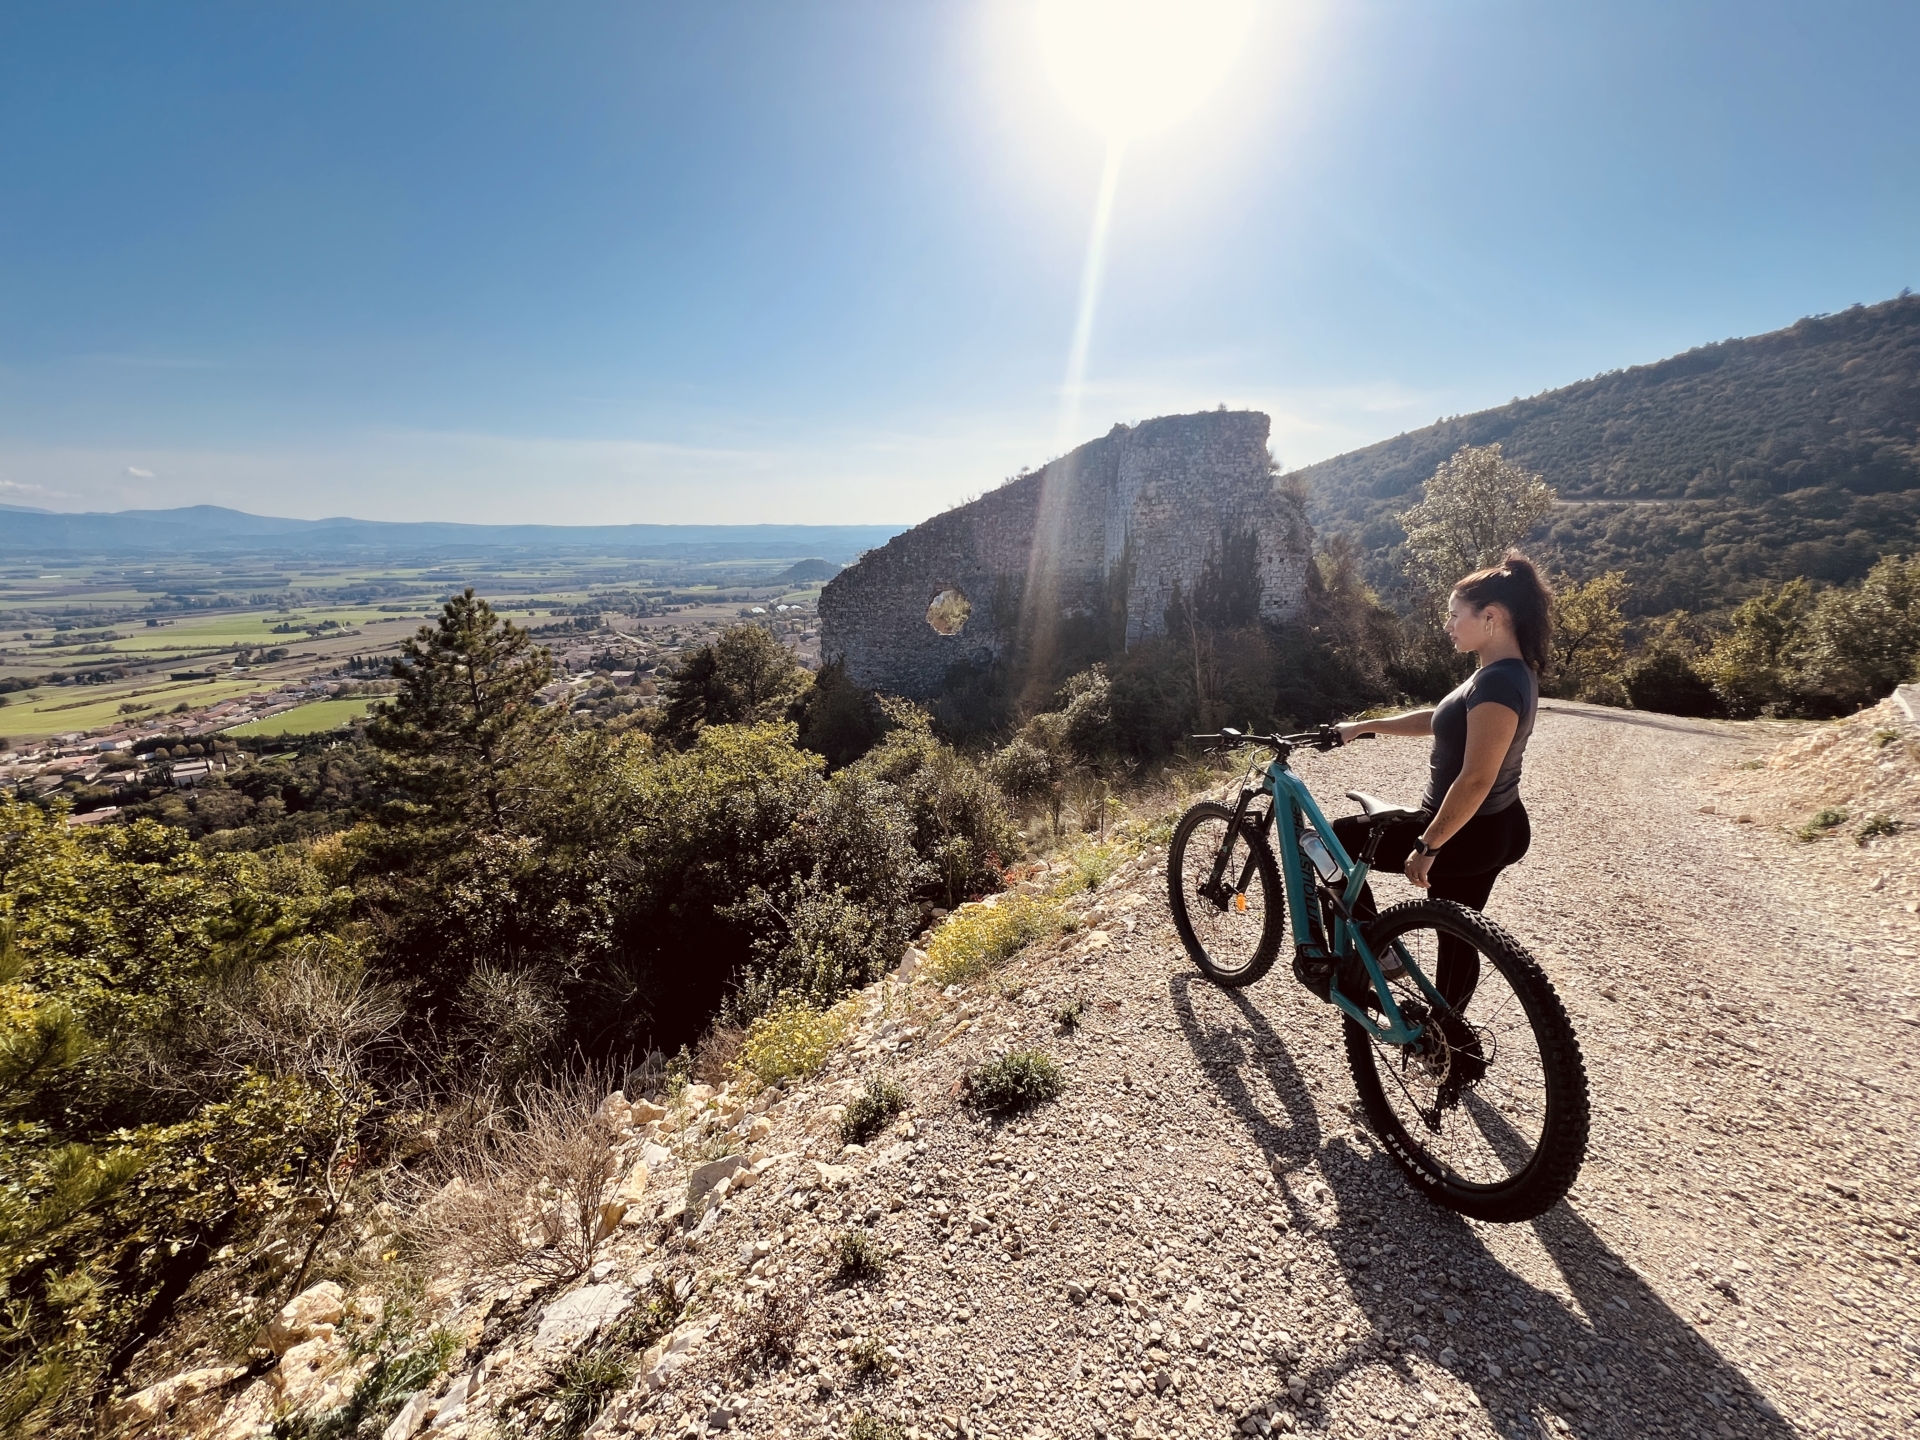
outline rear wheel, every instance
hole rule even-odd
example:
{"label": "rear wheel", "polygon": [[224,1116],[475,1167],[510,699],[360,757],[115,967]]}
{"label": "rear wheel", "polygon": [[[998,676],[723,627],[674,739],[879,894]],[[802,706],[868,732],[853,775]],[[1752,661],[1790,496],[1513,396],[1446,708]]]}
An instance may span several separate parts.
{"label": "rear wheel", "polygon": [[1260,829],[1244,820],[1235,836],[1217,887],[1210,884],[1219,854],[1229,839],[1235,812],[1220,803],[1203,802],[1190,808],[1178,823],[1171,842],[1167,870],[1170,905],[1177,930],[1191,959],[1212,981],[1230,987],[1243,987],[1263,977],[1275,961],[1284,928],[1284,892],[1275,856]]}
{"label": "rear wheel", "polygon": [[1399,947],[1457,1006],[1432,1014],[1410,977],[1391,983],[1396,1005],[1426,1026],[1422,1041],[1408,1047],[1381,1043],[1349,1017],[1344,1028],[1348,1058],[1367,1119],[1402,1169],[1433,1201],[1475,1218],[1497,1222],[1527,1221],[1549,1210],[1569,1190],[1583,1161],[1590,1123],[1587,1081],[1580,1052],[1564,1008],[1539,965],[1516,940],[1482,914],[1449,901],[1423,900],[1388,908],[1365,928],[1369,946],[1384,963],[1390,947]]}

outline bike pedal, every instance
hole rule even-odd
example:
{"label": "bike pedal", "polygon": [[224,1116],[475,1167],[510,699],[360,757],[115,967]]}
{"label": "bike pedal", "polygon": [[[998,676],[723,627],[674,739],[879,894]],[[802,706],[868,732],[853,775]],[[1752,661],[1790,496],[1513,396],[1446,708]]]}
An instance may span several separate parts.
{"label": "bike pedal", "polygon": [[1336,970],[1334,963],[1297,949],[1293,962],[1293,969],[1296,980],[1323,1002],[1330,1000],[1330,991]]}

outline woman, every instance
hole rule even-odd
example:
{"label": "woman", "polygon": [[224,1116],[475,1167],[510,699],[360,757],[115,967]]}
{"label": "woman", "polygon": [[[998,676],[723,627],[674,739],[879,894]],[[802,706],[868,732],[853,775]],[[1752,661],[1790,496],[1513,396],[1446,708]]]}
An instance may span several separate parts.
{"label": "woman", "polygon": [[[1526,855],[1531,837],[1528,815],[1519,795],[1522,760],[1536,717],[1539,676],[1546,662],[1550,635],[1550,593],[1530,560],[1511,550],[1501,564],[1465,576],[1452,590],[1445,628],[1456,650],[1478,657],[1475,674],[1433,707],[1389,718],[1339,725],[1342,742],[1366,734],[1433,737],[1428,785],[1416,816],[1387,823],[1374,857],[1376,869],[1403,868],[1408,880],[1437,897],[1482,910],[1500,872]],[[1435,984],[1453,1005],[1463,1005],[1478,981],[1478,955],[1460,941],[1442,941]],[[1362,852],[1369,827],[1363,815],[1336,820],[1333,830],[1350,855]]]}

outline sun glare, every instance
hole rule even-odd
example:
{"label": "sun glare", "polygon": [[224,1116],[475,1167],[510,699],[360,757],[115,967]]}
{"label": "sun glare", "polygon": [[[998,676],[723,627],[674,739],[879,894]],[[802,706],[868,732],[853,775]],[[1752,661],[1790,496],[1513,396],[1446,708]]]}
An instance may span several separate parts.
{"label": "sun glare", "polygon": [[1170,127],[1200,106],[1218,86],[1244,45],[1254,17],[1253,0],[1045,0],[1037,14],[1041,46],[1051,76],[1070,109],[1116,144]]}

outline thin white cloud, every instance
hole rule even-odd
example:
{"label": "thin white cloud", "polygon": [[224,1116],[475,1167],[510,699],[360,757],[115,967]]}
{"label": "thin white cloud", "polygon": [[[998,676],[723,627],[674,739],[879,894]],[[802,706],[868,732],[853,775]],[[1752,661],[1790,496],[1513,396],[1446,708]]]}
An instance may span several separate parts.
{"label": "thin white cloud", "polygon": [[37,484],[16,482],[0,478],[0,494],[51,500],[73,500],[81,498],[72,493]]}
{"label": "thin white cloud", "polygon": [[124,469],[126,475],[135,479],[148,480],[156,479],[154,471],[135,466],[128,466]]}

